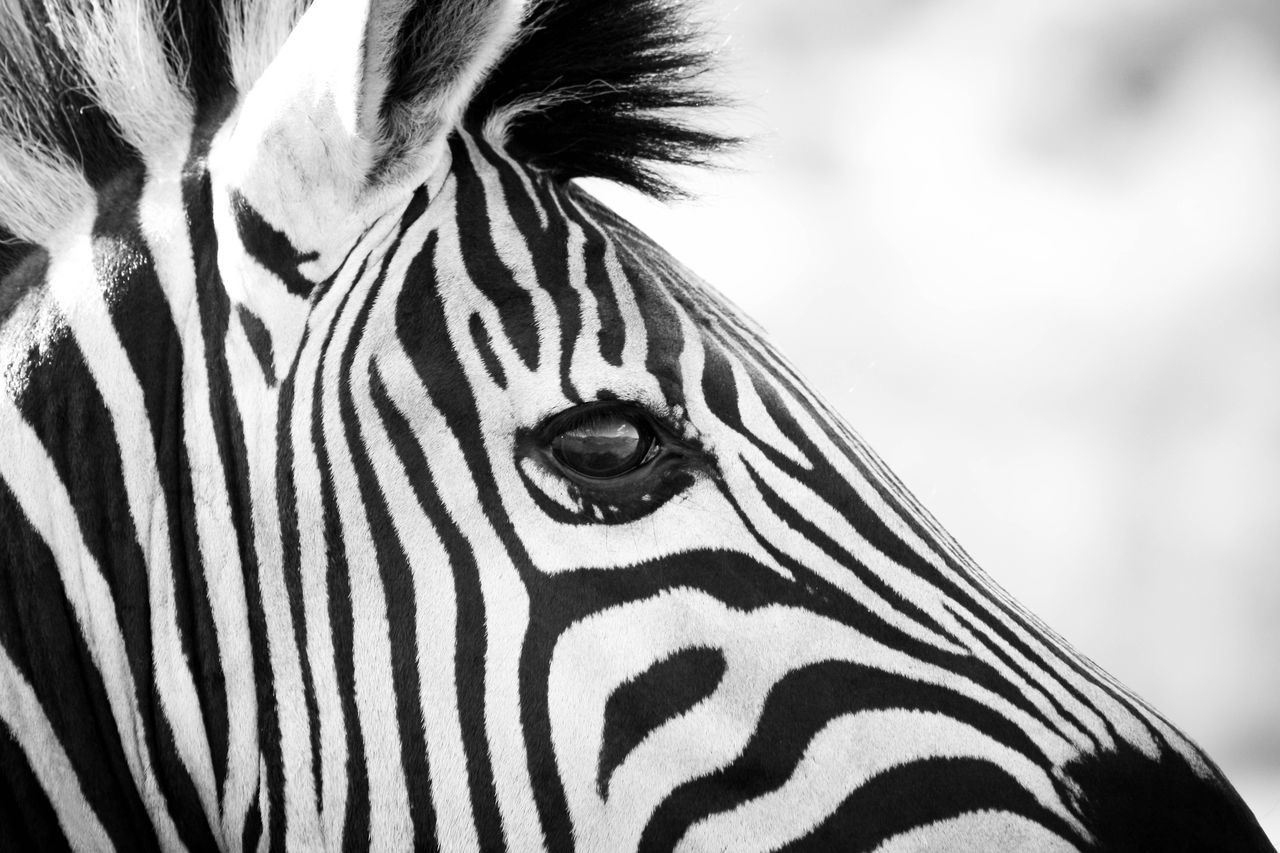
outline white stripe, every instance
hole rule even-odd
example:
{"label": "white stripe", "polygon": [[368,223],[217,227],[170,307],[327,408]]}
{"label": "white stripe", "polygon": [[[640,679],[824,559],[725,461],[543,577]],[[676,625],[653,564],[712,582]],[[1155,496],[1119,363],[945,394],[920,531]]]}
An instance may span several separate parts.
{"label": "white stripe", "polygon": [[876,848],[874,853],[921,853],[925,851],[1008,851],[1012,853],[1079,853],[1080,848],[1025,817],[1003,812],[977,812],[963,815],[916,828],[894,837]]}
{"label": "white stripe", "polygon": [[66,839],[75,851],[110,851],[115,849],[94,811],[85,798],[75,771],[52,726],[32,689],[4,650],[0,647],[0,720],[9,730],[25,755],[33,773],[48,797]]}
{"label": "white stripe", "polygon": [[[258,853],[267,853],[270,847],[271,832],[273,815],[270,808],[271,798],[267,785],[261,784],[258,791],[258,804],[261,821],[261,834],[258,841],[257,849]],[[268,775],[264,756],[259,755],[258,762],[258,768],[259,778],[265,780]]]}
{"label": "white stripe", "polygon": [[52,261],[48,276],[48,289],[63,314],[110,416],[119,450],[127,501],[147,572],[154,682],[179,757],[189,776],[210,827],[221,825],[210,749],[193,677],[180,639],[170,546],[167,499],[159,481],[155,447],[142,390],[110,318],[101,284],[85,286],[98,280],[93,262],[95,248],[107,254],[118,250],[115,246],[94,247],[86,227],[84,237],[65,246],[62,254]]}
{"label": "white stripe", "polygon": [[30,523],[52,552],[64,589],[94,664],[100,672],[126,763],[163,850],[184,850],[154,772],[147,744],[147,730],[138,711],[135,686],[109,586],[81,537],[78,518],[55,467],[33,430],[22,418],[8,394],[0,392],[0,435],[5,436],[6,452],[0,454],[0,478],[6,482]]}

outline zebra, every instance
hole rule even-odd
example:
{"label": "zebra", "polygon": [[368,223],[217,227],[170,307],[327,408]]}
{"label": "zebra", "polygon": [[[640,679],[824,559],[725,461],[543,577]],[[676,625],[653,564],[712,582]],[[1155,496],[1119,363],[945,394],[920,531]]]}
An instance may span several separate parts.
{"label": "zebra", "polygon": [[1008,598],[734,307],[574,181],[602,177],[658,195],[674,193],[662,165],[705,163],[734,141],[688,123],[685,113],[716,103],[700,76],[711,65],[679,0],[218,0],[4,0],[0,5],[0,344],[5,379],[0,397],[0,849],[773,850],[785,847],[876,851],[1275,850],[1213,762],[1170,723]]}

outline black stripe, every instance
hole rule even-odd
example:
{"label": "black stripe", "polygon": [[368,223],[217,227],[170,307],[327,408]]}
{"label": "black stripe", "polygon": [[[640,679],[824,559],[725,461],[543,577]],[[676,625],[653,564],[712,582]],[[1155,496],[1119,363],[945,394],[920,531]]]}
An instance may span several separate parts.
{"label": "black stripe", "polygon": [[619,687],[608,698],[604,712],[602,744],[597,775],[597,790],[600,796],[607,796],[611,776],[616,769],[645,737],[669,720],[688,710],[715,690],[727,669],[724,654],[717,649],[690,648],[680,650]]}
{"label": "black stripe", "polygon": [[258,797],[254,797],[250,805],[243,830],[241,848],[246,851],[252,851],[256,850],[263,833],[262,816]]}
{"label": "black stripe", "polygon": [[45,250],[16,242],[0,225],[0,329],[3,329],[24,295],[40,287],[46,279],[50,258]]}
{"label": "black stripe", "polygon": [[262,372],[268,386],[275,386],[277,382],[274,366],[274,358],[272,340],[269,330],[258,316],[243,304],[237,304],[237,316],[240,321],[251,350]]}
{"label": "black stripe", "polygon": [[240,193],[233,191],[230,199],[238,236],[247,253],[265,269],[280,279],[290,294],[306,299],[316,284],[300,273],[299,268],[301,264],[313,261],[320,257],[317,251],[304,252],[295,247],[286,235],[267,222],[262,216]]}
{"label": "black stripe", "polygon": [[70,850],[68,839],[64,836],[51,802],[30,767],[26,755],[13,738],[7,727],[0,722],[0,850],[13,851],[59,851]]}
{"label": "black stripe", "polygon": [[505,389],[507,385],[507,378],[500,361],[494,351],[487,327],[479,313],[474,313],[469,317],[468,326],[472,342],[480,356],[486,371],[499,388]]}

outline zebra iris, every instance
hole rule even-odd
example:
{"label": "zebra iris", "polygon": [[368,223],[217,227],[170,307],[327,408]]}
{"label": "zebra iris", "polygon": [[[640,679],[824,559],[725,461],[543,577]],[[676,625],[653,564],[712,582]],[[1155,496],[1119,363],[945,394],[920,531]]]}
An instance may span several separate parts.
{"label": "zebra iris", "polygon": [[652,430],[637,416],[629,412],[618,410],[593,408],[566,424],[551,440],[552,454],[559,463],[578,475],[595,479],[608,479],[624,475],[640,467],[651,459],[656,446],[656,441]]}

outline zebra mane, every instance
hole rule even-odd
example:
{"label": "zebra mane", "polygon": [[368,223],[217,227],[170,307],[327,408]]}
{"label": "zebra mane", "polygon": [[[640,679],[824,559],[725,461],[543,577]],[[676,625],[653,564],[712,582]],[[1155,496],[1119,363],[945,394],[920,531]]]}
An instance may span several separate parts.
{"label": "zebra mane", "polygon": [[[193,129],[225,112],[268,65],[311,0],[0,0],[0,277],[22,253],[20,244],[45,244],[115,178],[159,157],[183,154]],[[735,140],[693,127],[675,113],[719,102],[698,80],[710,63],[687,19],[685,0],[529,0],[525,20],[512,46],[489,74],[467,108],[464,122],[531,166],[562,179],[601,176],[661,197],[679,192],[657,169],[664,164],[701,164]],[[401,30],[388,99],[412,95],[434,66],[419,46],[430,39],[435,1],[417,0]]]}
{"label": "zebra mane", "polygon": [[490,73],[467,113],[470,121],[490,124],[485,134],[527,164],[561,178],[599,177],[625,184],[660,198],[679,194],[679,189],[654,167],[664,164],[707,165],[714,155],[737,144],[738,139],[692,126],[679,114],[720,105],[723,101],[700,80],[712,66],[710,53],[698,46],[702,35],[690,25],[684,0],[533,0],[516,44]]}

